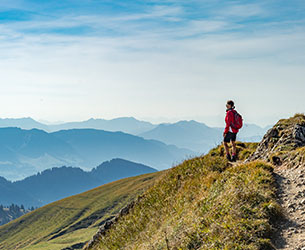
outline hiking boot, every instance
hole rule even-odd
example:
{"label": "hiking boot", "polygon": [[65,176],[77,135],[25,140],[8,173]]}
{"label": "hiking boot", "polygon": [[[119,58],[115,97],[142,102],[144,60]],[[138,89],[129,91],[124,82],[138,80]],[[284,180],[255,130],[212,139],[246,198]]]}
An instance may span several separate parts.
{"label": "hiking boot", "polygon": [[237,158],[236,155],[232,155],[232,160],[231,158],[232,162],[236,162]]}
{"label": "hiking boot", "polygon": [[227,154],[226,157],[228,161],[232,161],[230,154]]}

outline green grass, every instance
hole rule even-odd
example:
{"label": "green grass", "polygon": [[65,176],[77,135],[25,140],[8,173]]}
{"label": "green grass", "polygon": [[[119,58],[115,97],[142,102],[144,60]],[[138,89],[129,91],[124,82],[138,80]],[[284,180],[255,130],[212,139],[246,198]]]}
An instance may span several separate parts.
{"label": "green grass", "polygon": [[[252,153],[254,153],[258,145],[258,143],[246,143],[238,141],[236,143],[236,148],[237,156],[239,160],[243,161],[249,157]],[[225,155],[225,150],[223,145],[219,145],[218,147],[212,149],[209,153],[212,156],[219,156],[224,157]],[[231,151],[231,148],[230,149]]]}
{"label": "green grass", "polygon": [[[197,249],[215,250],[219,249],[237,249],[244,250],[273,249],[269,239],[272,231],[272,221],[281,215],[281,210],[275,199],[275,186],[272,174],[273,168],[269,163],[257,161],[231,167],[221,154],[221,147],[218,147],[205,156],[187,160],[181,164],[171,169],[157,182],[144,193],[145,195],[129,214],[123,217],[94,245],[92,249],[126,250],[137,249],[153,250],[170,249],[176,250]],[[240,145],[240,153],[244,150],[255,150],[257,144]]]}
{"label": "green grass", "polygon": [[158,172],[127,178],[112,182],[91,190],[47,205],[21,217],[5,225],[0,227],[0,249],[8,250],[13,249],[58,250],[77,243],[88,241],[98,229],[98,225],[105,219],[115,214],[124,206],[138,195],[142,193],[156,181],[165,171]]}
{"label": "green grass", "polygon": [[298,113],[296,114],[292,117],[291,117],[288,119],[283,119],[279,120],[275,126],[276,127],[280,125],[281,126],[287,127],[293,125],[298,124],[304,126],[305,126],[305,115],[302,113]]}
{"label": "green grass", "polygon": [[30,250],[44,250],[42,249],[49,250],[58,250],[68,246],[70,246],[77,243],[86,241],[92,237],[96,232],[97,228],[93,227],[89,227],[89,228],[80,229],[64,235],[50,241],[43,241],[38,244],[32,245],[23,248],[21,249]]}

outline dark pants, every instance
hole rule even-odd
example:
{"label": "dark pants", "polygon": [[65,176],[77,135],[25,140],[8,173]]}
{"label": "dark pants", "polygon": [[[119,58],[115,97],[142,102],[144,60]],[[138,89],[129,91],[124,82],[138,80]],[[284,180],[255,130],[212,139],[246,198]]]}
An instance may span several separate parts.
{"label": "dark pants", "polygon": [[229,131],[224,138],[224,142],[230,143],[228,142],[232,141],[236,141],[236,137],[237,133],[233,133]]}

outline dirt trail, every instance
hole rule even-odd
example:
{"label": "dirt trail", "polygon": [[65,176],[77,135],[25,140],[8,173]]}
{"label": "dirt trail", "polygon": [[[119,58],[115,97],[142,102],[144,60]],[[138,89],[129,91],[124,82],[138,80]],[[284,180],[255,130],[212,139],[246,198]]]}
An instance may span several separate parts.
{"label": "dirt trail", "polygon": [[[305,250],[305,167],[304,165],[291,168],[286,168],[288,167],[283,165],[279,167],[275,167],[274,172],[277,188],[277,200],[282,207],[285,217],[284,219],[276,222],[275,226],[277,230],[273,236],[272,241],[277,250]],[[235,162],[229,163],[234,167],[243,163],[240,161]]]}
{"label": "dirt trail", "polygon": [[305,166],[301,166],[287,169],[284,165],[279,167],[276,167],[274,172],[276,180],[277,186],[277,190],[278,201],[283,208],[284,212],[286,218],[280,221],[276,222],[277,231],[272,240],[277,249],[294,250],[305,250]]}

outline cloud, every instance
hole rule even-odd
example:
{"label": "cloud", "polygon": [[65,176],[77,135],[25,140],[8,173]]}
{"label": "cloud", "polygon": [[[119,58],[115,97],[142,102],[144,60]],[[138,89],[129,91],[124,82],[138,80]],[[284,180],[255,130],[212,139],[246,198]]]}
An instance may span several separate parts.
{"label": "cloud", "polygon": [[154,6],[153,6],[148,9],[144,10],[144,13],[128,14],[123,15],[118,17],[111,18],[112,21],[136,21],[138,20],[142,21],[146,19],[150,19],[154,20],[157,18],[161,18],[164,20],[168,20],[172,21],[172,20],[176,21],[179,20],[179,16],[184,12],[183,8],[180,6],[157,5],[156,5]]}
{"label": "cloud", "polygon": [[[126,115],[160,117],[196,117],[222,115],[222,101],[231,96],[244,108],[243,112],[249,120],[256,122],[262,121],[263,117],[276,111],[280,115],[304,107],[304,81],[304,70],[305,58],[302,52],[305,48],[304,41],[304,23],[303,19],[291,20],[275,20],[245,23],[239,20],[266,15],[262,5],[227,5],[220,8],[207,8],[205,15],[195,15],[196,10],[189,10],[189,6],[175,4],[171,6],[167,0],[167,5],[146,6],[138,11],[99,15],[95,13],[60,15],[56,18],[48,17],[35,17],[29,21],[13,22],[0,25],[0,66],[2,95],[0,105],[7,108],[1,113],[7,116],[22,114],[49,120],[70,120],[85,119],[91,116],[100,117],[111,117]],[[57,31],[77,27],[88,27],[87,31],[80,30],[74,34]],[[278,105],[277,100],[287,98],[291,101],[285,106]],[[246,112],[257,108],[262,109],[261,114]],[[296,90],[291,92],[291,83]],[[16,99],[25,105],[16,104]]]}
{"label": "cloud", "polygon": [[268,12],[265,7],[264,9],[262,5],[263,4],[257,3],[253,4],[248,3],[244,3],[240,4],[241,3],[235,4],[235,3],[219,10],[215,11],[215,14],[221,15],[223,17],[230,17],[230,18],[234,17],[238,17],[245,18],[251,17],[266,16]]}

